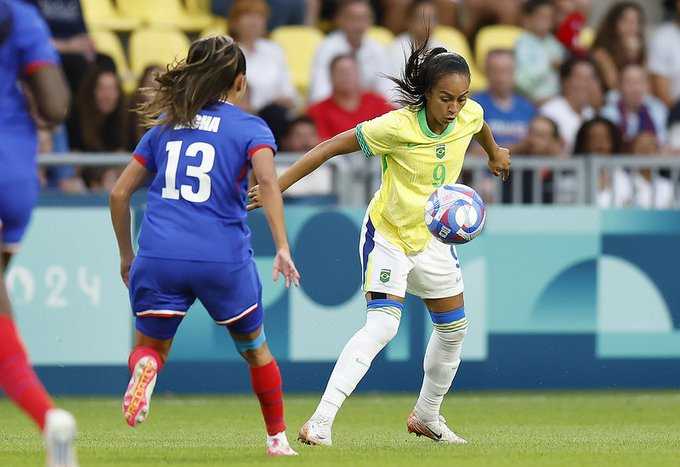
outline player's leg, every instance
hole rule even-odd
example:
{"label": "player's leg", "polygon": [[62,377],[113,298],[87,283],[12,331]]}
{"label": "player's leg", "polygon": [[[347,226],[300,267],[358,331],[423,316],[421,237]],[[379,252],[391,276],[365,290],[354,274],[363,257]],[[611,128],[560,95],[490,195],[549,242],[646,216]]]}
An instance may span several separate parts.
{"label": "player's leg", "polygon": [[267,454],[274,456],[298,455],[289,445],[285,431],[282,379],[277,363],[267,344],[263,325],[264,313],[261,301],[262,288],[255,263],[250,260],[236,266],[220,263],[207,263],[202,277],[197,276],[193,286],[197,296],[217,324],[228,328],[237,349],[249,366],[252,388],[259,401],[267,432],[266,443]]}
{"label": "player's leg", "polygon": [[334,420],[345,399],[350,395],[367,372],[374,358],[394,337],[398,330],[406,288],[406,280],[411,266],[409,261],[402,251],[392,245],[373,229],[371,221],[366,218],[360,244],[360,249],[367,303],[366,324],[352,336],[343,349],[336,363],[318,407],[310,419],[300,428],[299,439],[304,443],[316,445],[332,445],[331,431]]}
{"label": "player's leg", "polygon": [[122,406],[124,417],[129,426],[133,427],[146,420],[149,413],[151,399],[158,375],[167,360],[174,336],[186,312],[196,299],[183,279],[183,275],[191,275],[190,267],[195,267],[197,263],[150,258],[137,257],[131,267],[129,293],[133,312],[135,316],[136,334],[135,344],[129,356],[128,365],[131,375],[123,400]]}
{"label": "player's leg", "polygon": [[407,422],[408,431],[420,435],[424,435],[436,441],[460,444],[466,442],[449,429],[440,413],[440,408],[444,397],[450,388],[459,366],[463,343],[467,330],[467,320],[465,316],[462,278],[455,250],[433,240],[431,246],[418,256],[409,285],[409,290],[423,297],[434,325],[424,359],[424,377],[420,394],[413,411]]}

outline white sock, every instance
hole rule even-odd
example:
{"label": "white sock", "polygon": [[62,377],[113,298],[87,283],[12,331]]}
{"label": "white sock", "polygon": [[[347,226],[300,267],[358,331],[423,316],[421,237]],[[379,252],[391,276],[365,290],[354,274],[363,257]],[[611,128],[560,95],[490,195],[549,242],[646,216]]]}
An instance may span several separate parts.
{"label": "white sock", "polygon": [[368,370],[374,358],[396,334],[398,329],[401,311],[397,306],[388,306],[370,308],[367,314],[366,323],[360,330],[355,333],[345,346],[338,359],[329,380],[325,391],[314,415],[318,415],[328,418],[333,421],[340,407],[347,397],[351,394]]}
{"label": "white sock", "polygon": [[459,366],[462,347],[467,328],[454,331],[445,332],[435,328],[430,337],[424,360],[424,375],[423,384],[415,408],[416,415],[423,421],[430,422],[438,419],[444,397],[450,388]]}

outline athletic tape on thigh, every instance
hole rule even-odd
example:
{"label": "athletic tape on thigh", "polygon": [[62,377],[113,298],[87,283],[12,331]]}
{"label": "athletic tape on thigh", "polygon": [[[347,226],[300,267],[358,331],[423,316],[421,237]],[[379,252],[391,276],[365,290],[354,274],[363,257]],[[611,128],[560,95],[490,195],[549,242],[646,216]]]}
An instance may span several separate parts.
{"label": "athletic tape on thigh", "polygon": [[235,345],[239,353],[243,353],[249,350],[254,350],[262,346],[266,341],[266,336],[264,330],[262,330],[259,336],[253,340],[247,341],[238,340],[234,340]]}
{"label": "athletic tape on thigh", "polygon": [[446,312],[435,312],[429,311],[433,324],[435,329],[442,332],[455,332],[467,328],[468,322],[465,316],[464,307],[462,307]]}
{"label": "athletic tape on thigh", "polygon": [[367,311],[371,311],[382,312],[386,313],[394,317],[399,321],[401,317],[401,313],[403,309],[404,304],[395,300],[385,299],[375,299],[367,302]]}

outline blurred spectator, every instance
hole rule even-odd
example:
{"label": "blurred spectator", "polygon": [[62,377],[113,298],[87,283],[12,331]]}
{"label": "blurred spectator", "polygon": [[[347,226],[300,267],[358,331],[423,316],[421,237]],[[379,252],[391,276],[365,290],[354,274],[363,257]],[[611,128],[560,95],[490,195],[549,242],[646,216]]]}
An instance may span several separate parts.
{"label": "blurred spectator", "polygon": [[358,123],[375,118],[393,109],[384,98],[379,95],[369,92],[364,92],[361,86],[359,66],[354,56],[347,54],[336,57],[331,61],[330,68],[332,91],[332,96],[309,107],[307,113],[314,121],[321,139],[328,139],[344,131],[355,127]]}
{"label": "blurred spectator", "polygon": [[[388,58],[392,76],[400,76],[403,71],[406,61],[411,51],[411,43],[420,44],[426,39],[428,31],[432,31],[438,26],[438,20],[436,7],[434,2],[430,0],[422,0],[424,1],[413,2],[407,11],[407,18],[408,30],[402,34],[398,35],[388,49]],[[430,36],[429,48],[444,46],[434,38]],[[393,89],[390,95],[391,99],[396,97],[396,90]]]}
{"label": "blurred spectator", "polygon": [[674,19],[660,26],[654,34],[650,44],[648,66],[652,76],[654,94],[670,108],[680,97],[680,48],[677,44],[680,44],[680,0],[673,2]]}
{"label": "blurred spectator", "polygon": [[[317,23],[322,0],[267,0],[272,13],[269,17],[268,28],[270,31],[280,26],[305,24],[312,26]],[[212,0],[211,5],[211,10],[214,16],[225,17],[232,7],[236,0]]]}
{"label": "blurred spectator", "polygon": [[133,150],[147,129],[140,125],[139,120],[139,115],[134,111],[151,98],[149,90],[158,88],[158,83],[155,79],[163,70],[159,65],[149,65],[144,70],[138,82],[137,88],[129,101],[127,123],[128,128],[127,141],[129,150]]}
{"label": "blurred spectator", "polygon": [[515,50],[517,61],[516,77],[518,89],[525,95],[535,102],[540,103],[558,94],[559,86],[558,69],[565,57],[565,51],[561,44],[556,40],[551,31],[555,28],[555,8],[551,0],[528,0],[523,7],[525,32],[520,35],[515,46]]}
{"label": "blurred spectator", "polygon": [[[76,110],[77,114],[76,125],[70,129],[70,138],[71,149],[86,152],[110,152],[127,150],[125,117],[126,113],[120,78],[112,71],[106,69],[94,68],[83,79],[76,100]],[[81,173],[86,184],[91,190],[110,190],[120,170],[108,168],[88,168],[82,168]]]}
{"label": "blurred spectator", "polygon": [[[629,174],[629,185],[625,187],[622,199],[630,200],[627,204],[637,207],[648,209],[652,208],[657,209],[669,209],[673,207],[676,201],[674,197],[674,190],[672,182],[658,173],[654,174],[651,169],[643,169]],[[647,132],[642,132],[632,141],[632,151],[635,155],[656,157],[659,153],[659,148],[656,137],[653,133]]]}
{"label": "blurred spectator", "polygon": [[403,33],[409,26],[410,21],[409,12],[418,1],[416,0],[373,0],[374,5],[378,8],[374,9],[378,14],[378,22],[391,31],[395,35]]}
{"label": "blurred spectator", "polygon": [[248,81],[250,106],[254,112],[258,112],[264,107],[271,104],[276,104],[288,108],[294,107],[297,97],[297,93],[291,81],[287,63],[283,52],[278,45],[264,37],[266,33],[266,22],[270,12],[269,8],[265,0],[237,0],[229,12],[229,32],[239,44],[245,55],[248,65],[247,77]]}
{"label": "blurred spectator", "polygon": [[442,24],[456,27],[455,14],[460,10],[460,28],[472,44],[477,33],[483,26],[496,24],[519,25],[522,6],[525,0],[438,0],[439,12]]}
{"label": "blurred spectator", "polygon": [[624,67],[621,72],[620,85],[620,92],[616,91],[610,93],[607,106],[601,111],[601,115],[618,125],[623,137],[626,151],[630,150],[630,145],[637,135],[645,132],[655,135],[660,145],[665,145],[667,140],[666,126],[668,111],[663,103],[649,94],[650,88],[647,72],[642,66],[632,64]]}
{"label": "blurred spectator", "polygon": [[669,112],[667,127],[667,141],[669,149],[676,154],[680,154],[680,101],[678,101]]}
{"label": "blurred spectator", "polygon": [[592,57],[599,70],[607,90],[619,88],[619,74],[623,67],[629,64],[644,65],[646,58],[646,47],[644,35],[644,13],[640,5],[634,2],[621,2],[615,4],[610,8],[600,26],[592,48]]}
{"label": "blurred spectator", "polygon": [[493,50],[486,57],[485,73],[488,80],[488,89],[472,97],[484,108],[485,120],[491,128],[497,142],[503,146],[512,146],[523,140],[527,133],[530,123],[536,112],[532,103],[514,92],[515,60],[511,50]]}
{"label": "blurred spectator", "polygon": [[310,102],[314,103],[329,97],[332,90],[329,67],[330,63],[336,56],[344,54],[354,54],[359,64],[362,87],[387,97],[392,87],[391,82],[382,74],[389,70],[386,61],[386,52],[380,44],[365,35],[373,23],[373,15],[369,2],[365,0],[341,0],[336,15],[336,22],[338,30],[328,34],[317,50],[312,67],[310,91]]}
{"label": "blurred spectator", "polygon": [[596,113],[591,105],[592,92],[598,84],[594,66],[589,60],[582,58],[571,58],[564,63],[560,69],[560,77],[562,88],[562,94],[551,99],[540,108],[540,113],[555,121],[557,124],[567,152],[571,152],[575,142],[577,133],[583,121],[593,118]]}
{"label": "blurred spectator", "polygon": [[76,93],[81,80],[86,73],[90,63],[94,62],[96,55],[96,51],[94,43],[88,34],[84,20],[79,0],[33,0],[40,10],[48,25],[52,34],[54,45],[60,55],[64,72],[71,88],[72,93]]}
{"label": "blurred spectator", "polygon": [[[39,170],[39,176],[41,189],[56,190],[72,194],[87,192],[86,187],[82,179],[78,176],[74,167],[69,165],[58,165],[60,166],[41,167]],[[64,127],[60,126],[59,128],[53,131],[46,128],[38,128],[38,154],[62,154],[68,152],[68,148],[64,132]]]}
{"label": "blurred spectator", "polygon": [[557,27],[556,26],[555,36],[566,49],[572,54],[580,56],[585,56],[588,52],[588,47],[582,43],[582,34],[587,24],[587,18],[590,7],[590,0],[555,0]]}
{"label": "blurred spectator", "polygon": [[[531,121],[526,137],[513,148],[513,152],[521,156],[558,157],[562,152],[562,143],[556,123],[547,117],[537,116]],[[521,190],[519,194],[522,198],[513,201],[524,204],[534,203],[534,172],[539,179],[540,193],[536,194],[536,201],[547,204],[552,203],[554,198],[554,179],[551,171],[534,169],[530,171],[516,170],[508,181],[502,185],[502,198],[504,203],[512,202],[514,185],[521,179]]]}
{"label": "blurred spectator", "polygon": [[291,152],[304,153],[314,148],[319,142],[319,137],[314,122],[309,116],[303,115],[290,122],[284,134],[280,148],[282,152]]}

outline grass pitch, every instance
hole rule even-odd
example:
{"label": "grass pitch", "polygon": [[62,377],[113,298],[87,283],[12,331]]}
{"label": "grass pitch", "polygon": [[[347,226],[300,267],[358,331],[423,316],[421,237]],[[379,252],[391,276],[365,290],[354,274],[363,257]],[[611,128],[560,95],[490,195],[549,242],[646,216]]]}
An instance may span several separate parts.
{"label": "grass pitch", "polygon": [[[128,429],[121,416],[119,399],[100,399],[64,398],[57,402],[76,415],[79,425],[78,451],[82,467],[107,466],[162,466],[289,465],[312,466],[332,465],[411,466],[607,466],[680,466],[680,392],[635,392],[563,393],[455,393],[447,398],[443,411],[453,429],[470,441],[466,446],[442,446],[406,433],[405,421],[415,399],[415,395],[360,395],[350,398],[336,420],[333,448],[307,447],[295,442],[297,430],[314,409],[319,395],[286,397],[289,437],[300,454],[298,458],[268,459],[264,454],[264,431],[255,397],[155,397],[150,418],[137,429]],[[41,441],[34,427],[5,398],[0,403],[0,467],[44,466]]]}

